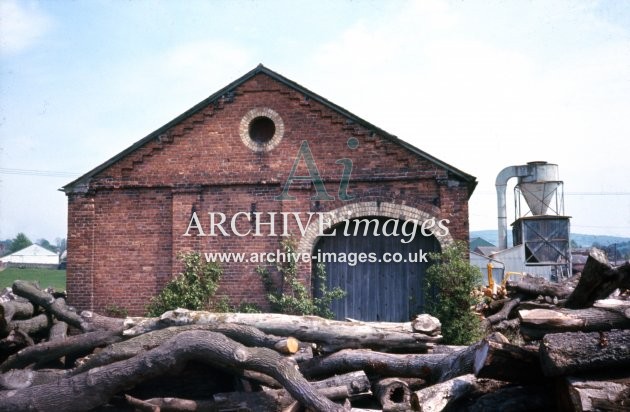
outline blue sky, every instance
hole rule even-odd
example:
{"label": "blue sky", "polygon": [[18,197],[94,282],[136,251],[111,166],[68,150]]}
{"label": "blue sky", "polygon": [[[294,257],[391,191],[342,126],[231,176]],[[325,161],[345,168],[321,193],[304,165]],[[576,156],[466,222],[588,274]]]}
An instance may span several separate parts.
{"label": "blue sky", "polygon": [[496,228],[495,176],[502,168],[540,159],[559,164],[565,191],[565,213],[572,216],[573,232],[630,236],[630,174],[627,162],[630,151],[630,2],[618,1],[345,1],[151,1],[147,0],[35,1],[0,0],[0,239],[11,238],[20,230],[33,239],[66,237],[66,197],[58,188],[114,155],[261,63],[402,139],[478,178],[479,184],[470,202],[471,230]]}

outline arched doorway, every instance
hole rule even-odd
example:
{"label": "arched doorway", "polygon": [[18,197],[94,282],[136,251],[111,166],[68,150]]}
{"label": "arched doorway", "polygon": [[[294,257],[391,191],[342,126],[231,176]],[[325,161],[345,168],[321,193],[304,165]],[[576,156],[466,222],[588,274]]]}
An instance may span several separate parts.
{"label": "arched doorway", "polygon": [[[385,321],[400,322],[409,320],[414,314],[423,313],[423,280],[429,263],[424,261],[427,252],[441,251],[440,244],[434,235],[424,237],[419,229],[409,243],[402,242],[410,240],[410,236],[405,236],[399,231],[398,235],[384,236],[374,232],[371,228],[365,232],[366,219],[373,225],[378,223],[382,229],[386,221],[397,221],[393,218],[369,216],[350,220],[348,224],[342,222],[331,228],[331,232],[336,229],[335,236],[322,236],[316,243],[312,253],[324,262],[327,278],[326,282],[328,289],[338,286],[347,292],[346,297],[330,304],[336,319],[350,318],[368,321]],[[316,265],[314,261],[313,267],[314,295],[318,296],[319,290],[318,279],[315,275]],[[361,262],[360,256],[365,256],[365,261]],[[390,233],[393,222],[389,222]],[[399,221],[399,227],[404,221]]]}

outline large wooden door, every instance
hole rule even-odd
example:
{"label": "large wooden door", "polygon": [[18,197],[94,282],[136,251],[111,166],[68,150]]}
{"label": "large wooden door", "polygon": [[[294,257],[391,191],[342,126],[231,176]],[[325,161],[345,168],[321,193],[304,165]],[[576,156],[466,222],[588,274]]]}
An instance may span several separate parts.
{"label": "large wooden door", "polygon": [[[409,236],[375,236],[372,231],[364,236],[364,224],[360,224],[357,236],[344,236],[345,222],[337,227],[336,236],[322,237],[316,245],[313,254],[328,257],[324,263],[326,270],[328,289],[338,286],[348,293],[344,299],[333,302],[331,307],[336,319],[350,318],[368,321],[390,321],[397,322],[406,321],[416,314],[423,313],[423,280],[429,263],[421,261],[423,253],[441,250],[434,236],[424,237],[418,229],[414,239],[408,243],[404,243],[400,240],[408,240]],[[351,264],[352,256],[358,257],[360,253],[371,254],[377,261]],[[348,224],[347,234],[353,234],[357,219]],[[314,282],[314,294],[318,294],[317,276],[313,276]],[[400,262],[385,262],[387,257],[400,259]],[[377,218],[381,225],[388,219]],[[340,259],[340,254],[345,254],[345,259]],[[337,262],[332,261],[332,256],[336,256]]]}

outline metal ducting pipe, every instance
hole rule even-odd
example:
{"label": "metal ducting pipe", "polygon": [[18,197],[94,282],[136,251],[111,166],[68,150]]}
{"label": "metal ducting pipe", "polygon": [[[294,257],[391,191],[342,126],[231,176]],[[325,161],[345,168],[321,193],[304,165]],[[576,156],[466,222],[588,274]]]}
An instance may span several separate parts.
{"label": "metal ducting pipe", "polygon": [[[507,167],[498,174],[495,183],[497,194],[498,220],[498,247],[501,249],[507,249],[507,227],[506,194],[507,182],[514,177],[519,177],[519,183],[538,184],[545,185],[545,182],[554,181],[558,180],[558,165],[552,164],[542,161],[530,162],[525,165]],[[529,204],[530,199],[526,198],[530,209],[534,211],[541,211],[544,209],[539,205]]]}

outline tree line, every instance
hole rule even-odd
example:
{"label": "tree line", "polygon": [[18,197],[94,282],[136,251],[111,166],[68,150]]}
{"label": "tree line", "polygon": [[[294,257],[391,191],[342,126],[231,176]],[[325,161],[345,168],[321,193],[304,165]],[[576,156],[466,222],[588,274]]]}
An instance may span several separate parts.
{"label": "tree line", "polygon": [[21,232],[19,232],[14,239],[8,239],[0,241],[0,256],[8,255],[23,249],[35,243],[53,252],[61,254],[66,250],[66,239],[57,237],[53,243],[44,238],[37,239],[35,242],[31,241],[27,235]]}

